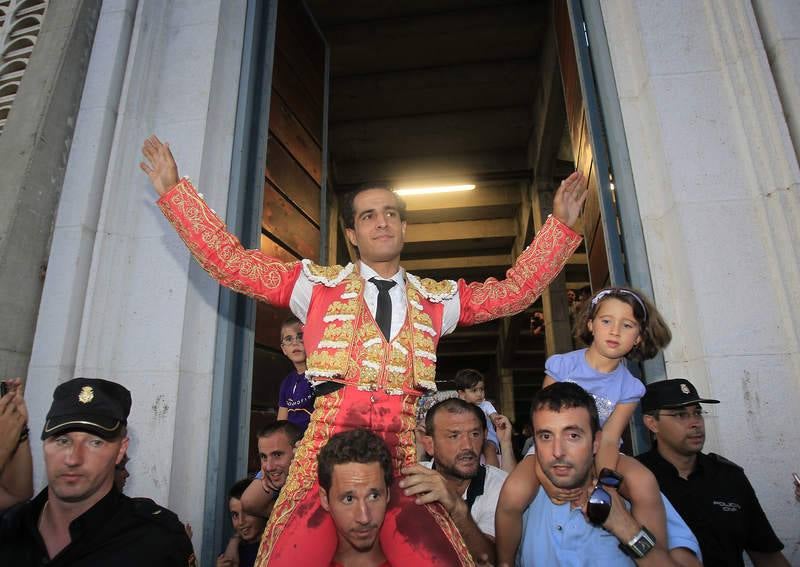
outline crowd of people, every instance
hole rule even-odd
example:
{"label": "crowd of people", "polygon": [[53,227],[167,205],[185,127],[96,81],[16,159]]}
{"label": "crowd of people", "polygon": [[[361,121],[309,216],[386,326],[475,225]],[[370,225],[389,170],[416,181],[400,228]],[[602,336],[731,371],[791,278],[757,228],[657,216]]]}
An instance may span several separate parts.
{"label": "crowd of people", "polygon": [[[168,146],[153,136],[144,143],[142,167],[159,195],[159,207],[202,267],[225,286],[280,307],[288,307],[294,316],[282,324],[280,346],[295,368],[281,383],[277,420],[257,433],[260,471],[235,483],[225,495],[232,535],[216,557],[216,567],[280,565],[379,567],[390,565],[742,565],[745,551],[756,565],[788,565],[783,549],[741,468],[717,454],[705,453],[704,405],[720,401],[701,397],[689,380],[673,379],[645,385],[629,371],[628,362],[650,359],[668,344],[672,334],[653,304],[637,290],[617,287],[581,294],[571,302],[580,349],[551,356],[528,417],[531,440],[525,453],[515,454],[511,421],[486,400],[484,375],[466,367],[456,374],[453,393],[436,392],[436,348],[440,337],[459,327],[524,312],[559,272],[581,241],[573,230],[586,195],[586,180],[577,172],[564,181],[554,196],[553,213],[503,279],[478,282],[420,280],[399,266],[406,226],[404,203],[388,188],[365,186],[343,196],[344,233],[359,255],[357,266],[319,266],[309,261],[285,264],[254,250],[245,250],[177,168]],[[194,565],[191,531],[175,514],[147,499],[124,495],[131,395],[124,385],[96,378],[75,378],[57,386],[41,434],[48,485],[34,497],[26,410],[19,380],[7,381],[0,412],[0,565]],[[635,459],[620,453],[621,439],[637,406],[653,436],[653,449]]]}
{"label": "crowd of people", "polygon": [[[469,398],[462,390],[431,405],[424,414],[421,461],[397,470],[396,460],[381,437],[366,427],[345,430],[332,435],[316,457],[320,508],[325,514],[337,543],[331,566],[393,566],[383,549],[392,543],[380,535],[397,493],[412,497],[416,506],[442,506],[476,565],[618,565],[633,561],[643,565],[740,565],[745,551],[756,565],[789,565],[780,552],[782,548],[741,467],[713,453],[704,454],[704,405],[720,401],[701,397],[688,379],[667,380],[647,385],[641,400],[645,424],[653,434],[653,449],[636,457],[657,479],[655,494],[665,511],[664,540],[645,527],[632,508],[643,504],[630,496],[637,488],[624,485],[641,480],[640,470],[627,477],[601,465],[604,427],[596,396],[572,380],[555,379],[534,397],[531,413],[533,448],[522,460],[534,473],[520,478],[521,465],[511,475],[486,461],[487,449],[502,461],[512,455],[510,423],[495,411],[487,416],[481,399]],[[4,452],[0,466],[3,490],[27,483],[28,487],[5,500],[0,518],[0,559],[3,565],[141,565],[195,565],[190,535],[175,514],[146,498],[131,498],[123,494],[128,445],[127,422],[132,400],[127,388],[107,380],[76,378],[57,387],[42,432],[48,486],[32,499],[30,466],[11,465],[17,458],[29,463],[24,405],[17,380],[0,404],[0,423],[22,425],[2,429],[4,447],[15,432],[16,447]],[[258,431],[259,474],[236,482],[226,495],[233,534],[216,560],[216,567],[255,566],[262,540],[277,499],[288,480],[303,429],[288,420],[278,420]],[[508,528],[500,519],[502,504],[515,475],[533,497],[524,507],[518,541],[508,544]],[[489,423],[495,424],[499,446],[488,440]],[[505,560],[501,543],[510,547],[510,561]],[[800,484],[795,484],[795,495],[800,502]],[[298,557],[299,565],[316,564]]]}

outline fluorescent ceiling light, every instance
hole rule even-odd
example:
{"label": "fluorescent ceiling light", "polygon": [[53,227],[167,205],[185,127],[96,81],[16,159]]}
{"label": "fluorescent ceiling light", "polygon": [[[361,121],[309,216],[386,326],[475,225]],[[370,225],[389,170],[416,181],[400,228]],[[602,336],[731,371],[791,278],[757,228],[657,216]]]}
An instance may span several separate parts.
{"label": "fluorescent ceiling light", "polygon": [[427,194],[443,193],[461,191],[467,191],[475,189],[475,184],[464,184],[462,185],[439,186],[417,187],[407,187],[393,189],[397,194],[402,196]]}

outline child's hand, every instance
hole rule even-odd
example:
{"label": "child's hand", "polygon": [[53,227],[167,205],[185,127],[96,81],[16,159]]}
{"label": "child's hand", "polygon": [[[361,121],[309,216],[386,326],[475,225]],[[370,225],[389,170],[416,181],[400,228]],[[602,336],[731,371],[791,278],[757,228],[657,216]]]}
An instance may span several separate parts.
{"label": "child's hand", "polygon": [[553,494],[554,497],[559,500],[565,502],[569,502],[582,503],[583,501],[588,499],[588,493],[586,489],[581,487],[582,488],[566,489],[556,488]]}
{"label": "child's hand", "polygon": [[510,421],[507,417],[498,413],[494,413],[491,417],[492,422],[495,428],[498,439],[501,443],[510,442],[512,437],[513,431]]}
{"label": "child's hand", "polygon": [[549,496],[563,502],[571,502],[580,505],[588,499],[588,490],[584,488],[568,489],[559,488],[552,483],[542,470],[538,460],[536,460],[536,474],[537,478],[544,489]]}

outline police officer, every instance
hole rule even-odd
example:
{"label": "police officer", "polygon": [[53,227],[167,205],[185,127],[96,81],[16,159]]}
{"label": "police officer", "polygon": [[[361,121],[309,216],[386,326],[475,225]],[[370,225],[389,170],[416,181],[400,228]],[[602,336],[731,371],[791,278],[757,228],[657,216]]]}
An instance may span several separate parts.
{"label": "police officer", "polygon": [[782,553],[783,545],[775,534],[760,505],[753,489],[741,467],[714,453],[702,454],[705,439],[704,418],[701,403],[717,404],[718,400],[700,398],[694,386],[686,379],[672,379],[649,384],[642,400],[645,424],[655,437],[652,450],[636,457],[655,474],[662,491],[685,520],[699,541],[705,566],[727,566],[744,565],[742,552],[746,551],[755,565],[790,565]]}
{"label": "police officer", "polygon": [[119,567],[146,565],[150,567],[196,565],[191,542],[175,514],[147,499],[126,497],[114,485],[115,466],[122,461],[128,447],[127,420],[131,405],[130,391],[117,383],[98,379],[76,378],[58,386],[42,432],[43,448],[48,486],[32,500],[9,509],[0,518],[0,565],[41,565],[78,567],[108,565]]}

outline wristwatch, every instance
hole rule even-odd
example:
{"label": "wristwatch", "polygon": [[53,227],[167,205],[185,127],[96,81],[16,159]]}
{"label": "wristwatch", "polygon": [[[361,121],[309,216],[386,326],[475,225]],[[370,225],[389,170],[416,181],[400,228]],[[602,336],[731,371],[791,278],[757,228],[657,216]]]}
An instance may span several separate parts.
{"label": "wristwatch", "polygon": [[638,559],[642,558],[656,546],[656,538],[646,527],[642,526],[641,530],[626,544],[622,543],[619,544],[619,548],[627,555],[634,559]]}

